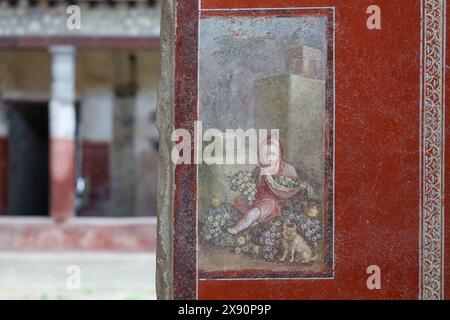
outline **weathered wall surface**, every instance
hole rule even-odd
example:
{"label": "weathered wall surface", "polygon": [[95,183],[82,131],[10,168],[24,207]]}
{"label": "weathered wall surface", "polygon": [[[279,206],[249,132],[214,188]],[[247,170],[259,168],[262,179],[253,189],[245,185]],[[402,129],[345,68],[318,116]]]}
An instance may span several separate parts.
{"label": "weathered wall surface", "polygon": [[158,223],[157,256],[156,283],[157,298],[166,300],[172,298],[173,289],[172,285],[173,273],[172,263],[173,259],[172,218],[172,197],[175,191],[174,180],[174,166],[170,158],[171,144],[171,136],[173,129],[173,117],[174,95],[173,84],[175,79],[174,60],[175,46],[175,23],[176,0],[167,0],[162,3],[161,28],[161,80],[158,91],[157,126],[159,130],[159,162],[158,207]]}

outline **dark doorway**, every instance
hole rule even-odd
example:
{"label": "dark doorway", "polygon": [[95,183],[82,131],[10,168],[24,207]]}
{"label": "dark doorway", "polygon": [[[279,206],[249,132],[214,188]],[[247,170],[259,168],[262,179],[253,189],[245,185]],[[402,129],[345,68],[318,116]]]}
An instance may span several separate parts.
{"label": "dark doorway", "polygon": [[10,129],[9,158],[9,170],[8,213],[12,215],[49,215],[49,148],[48,107],[48,103],[27,103],[21,102],[11,104],[9,109]]}

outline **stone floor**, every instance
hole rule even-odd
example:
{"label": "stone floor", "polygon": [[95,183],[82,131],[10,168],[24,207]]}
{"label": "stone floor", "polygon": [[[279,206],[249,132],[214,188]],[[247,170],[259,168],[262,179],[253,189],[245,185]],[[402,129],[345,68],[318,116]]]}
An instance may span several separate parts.
{"label": "stone floor", "polygon": [[[18,253],[0,252],[0,299],[155,299],[155,254],[147,254],[87,253],[66,252],[62,253]],[[76,274],[67,272],[70,266],[79,266],[74,269],[80,271],[80,289],[70,289],[66,283],[72,283]]]}

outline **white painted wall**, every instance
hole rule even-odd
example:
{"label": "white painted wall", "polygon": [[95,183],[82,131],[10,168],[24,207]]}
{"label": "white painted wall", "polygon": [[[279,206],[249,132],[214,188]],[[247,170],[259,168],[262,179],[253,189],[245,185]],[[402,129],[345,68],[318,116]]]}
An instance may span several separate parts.
{"label": "white painted wall", "polygon": [[51,70],[52,74],[51,95],[49,104],[50,110],[50,130],[52,138],[74,139],[76,123],[75,102],[76,91],[75,88],[75,65],[76,49],[71,46],[54,46],[49,49],[52,57],[52,63]]}
{"label": "white painted wall", "polygon": [[99,89],[90,91],[86,93],[81,102],[82,134],[83,140],[94,142],[111,142],[113,135],[113,109],[114,95],[111,89],[106,88],[104,89]]}

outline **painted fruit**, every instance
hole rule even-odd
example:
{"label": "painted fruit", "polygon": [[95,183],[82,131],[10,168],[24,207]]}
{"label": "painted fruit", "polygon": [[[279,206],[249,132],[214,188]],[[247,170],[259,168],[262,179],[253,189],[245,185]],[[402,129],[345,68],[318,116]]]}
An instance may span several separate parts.
{"label": "painted fruit", "polygon": [[212,199],[211,200],[211,204],[214,208],[218,208],[221,204],[221,201],[219,199],[215,198],[214,198]]}

